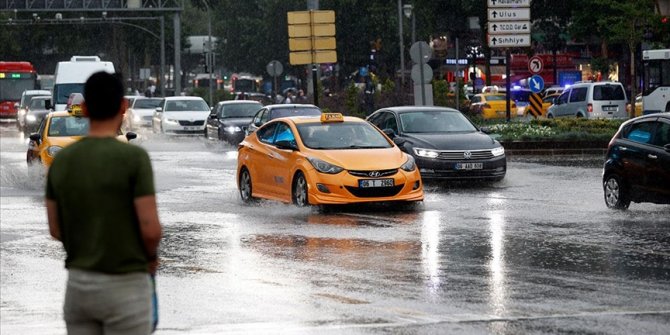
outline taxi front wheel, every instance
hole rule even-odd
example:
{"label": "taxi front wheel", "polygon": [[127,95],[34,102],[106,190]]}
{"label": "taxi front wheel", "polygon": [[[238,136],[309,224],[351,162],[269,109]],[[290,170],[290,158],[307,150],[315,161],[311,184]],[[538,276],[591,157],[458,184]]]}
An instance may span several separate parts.
{"label": "taxi front wheel", "polygon": [[303,173],[299,171],[294,178],[293,189],[293,201],[296,206],[300,207],[304,207],[309,206],[308,195],[307,182]]}
{"label": "taxi front wheel", "polygon": [[246,168],[243,168],[240,173],[239,180],[239,190],[242,201],[246,203],[249,203],[253,201],[252,192],[252,183],[251,179],[250,174]]}

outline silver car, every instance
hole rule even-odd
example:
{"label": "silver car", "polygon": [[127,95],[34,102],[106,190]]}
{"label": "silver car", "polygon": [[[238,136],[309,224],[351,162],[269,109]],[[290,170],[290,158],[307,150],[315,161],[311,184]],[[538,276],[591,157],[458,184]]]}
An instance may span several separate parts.
{"label": "silver car", "polygon": [[547,118],[562,117],[605,118],[627,118],[626,103],[627,103],[626,94],[623,85],[618,82],[580,82],[565,90],[560,96],[556,98],[554,104],[548,109]]}

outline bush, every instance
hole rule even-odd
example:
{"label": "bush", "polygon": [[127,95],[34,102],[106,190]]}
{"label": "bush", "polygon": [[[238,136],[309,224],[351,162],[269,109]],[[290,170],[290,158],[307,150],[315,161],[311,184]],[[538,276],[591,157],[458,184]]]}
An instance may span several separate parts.
{"label": "bush", "polygon": [[536,119],[526,123],[516,121],[507,123],[499,120],[491,121],[487,121],[471,118],[474,123],[480,126],[489,126],[490,129],[494,136],[504,141],[546,141],[550,140],[559,141],[601,141],[610,139],[616,132],[620,125],[626,120],[606,120],[594,119],[594,120],[574,118],[566,119]]}

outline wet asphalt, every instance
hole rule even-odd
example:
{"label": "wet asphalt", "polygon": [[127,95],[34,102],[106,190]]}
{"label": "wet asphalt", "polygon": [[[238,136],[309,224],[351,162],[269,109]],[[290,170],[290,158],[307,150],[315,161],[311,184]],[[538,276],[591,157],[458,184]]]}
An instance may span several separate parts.
{"label": "wet asphalt", "polygon": [[[164,226],[158,284],[160,308],[159,334],[613,334],[670,334],[670,205],[634,204],[625,212],[606,209],[600,184],[602,157],[586,156],[552,157],[508,157],[508,176],[500,183],[427,183],[425,201],[415,209],[399,209],[394,206],[367,206],[339,207],[327,212],[267,201],[250,206],[240,202],[235,183],[236,148],[199,138],[172,138],[143,133],[135,143],[149,150],[155,172],[161,222]],[[62,246],[49,238],[43,201],[44,170],[25,167],[26,144],[8,123],[0,124],[0,259],[0,332],[4,334],[65,334],[61,311],[66,277]]]}

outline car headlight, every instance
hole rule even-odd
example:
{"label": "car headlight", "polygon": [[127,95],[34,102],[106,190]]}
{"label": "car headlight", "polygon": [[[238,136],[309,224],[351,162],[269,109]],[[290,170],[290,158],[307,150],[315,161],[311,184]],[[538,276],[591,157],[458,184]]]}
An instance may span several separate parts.
{"label": "car headlight", "polygon": [[141,120],[140,116],[138,115],[134,115],[133,117],[133,121],[136,122],[140,122]]}
{"label": "car headlight", "polygon": [[54,157],[56,154],[58,152],[63,148],[59,146],[49,146],[47,149],[47,154],[52,157]]}
{"label": "car headlight", "polygon": [[166,118],[165,120],[164,118],[165,123],[178,124],[178,120]]}
{"label": "car headlight", "polygon": [[428,149],[417,148],[413,148],[414,153],[418,156],[421,157],[432,158],[436,158],[440,155],[439,154],[437,151]]}
{"label": "car headlight", "polygon": [[26,122],[36,122],[37,120],[36,116],[34,115],[27,115],[26,118]]}
{"label": "car headlight", "polygon": [[243,130],[238,126],[228,126],[224,128],[225,131],[232,134],[233,133],[238,132]]}
{"label": "car headlight", "polygon": [[344,169],[340,167],[316,158],[308,157],[308,161],[312,164],[315,169],[321,173],[336,174],[344,170]]}
{"label": "car headlight", "polygon": [[410,172],[415,170],[416,168],[415,159],[410,155],[406,155],[408,159],[407,160],[400,168],[405,171]]}
{"label": "car headlight", "polygon": [[501,146],[502,147],[498,147],[491,150],[492,155],[495,157],[501,156],[504,155],[505,151],[503,147]]}

